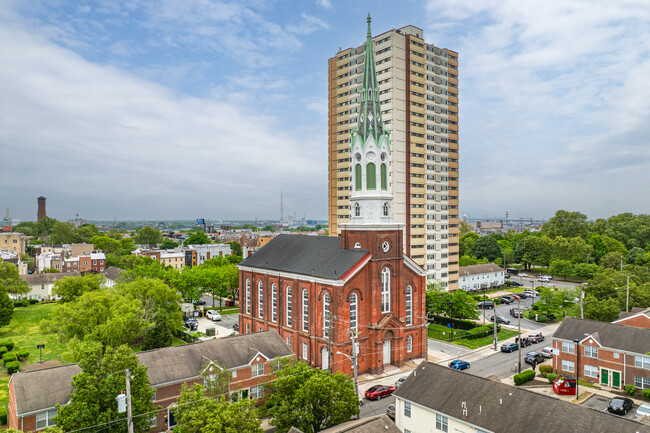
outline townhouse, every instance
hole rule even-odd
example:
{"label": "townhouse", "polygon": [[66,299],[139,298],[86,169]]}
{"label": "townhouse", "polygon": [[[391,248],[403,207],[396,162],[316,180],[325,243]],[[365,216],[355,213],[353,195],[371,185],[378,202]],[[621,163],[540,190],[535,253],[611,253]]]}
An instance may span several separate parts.
{"label": "townhouse", "polygon": [[[624,324],[626,322],[612,323],[567,317],[559,326],[553,337],[553,346],[557,354],[553,359],[554,372],[578,375],[580,379],[606,387],[622,389],[629,384],[642,388],[650,388],[650,329]],[[627,318],[629,322],[636,318]]]}
{"label": "townhouse", "polygon": [[396,426],[404,433],[443,432],[466,433],[585,433],[650,433],[650,427],[629,419],[611,415],[605,412],[570,403],[556,398],[452,369],[429,362],[423,362],[418,367],[395,392],[396,402]]}
{"label": "townhouse", "polygon": [[459,289],[469,291],[474,291],[493,287],[497,287],[504,284],[504,269],[493,263],[489,263],[487,264],[481,264],[466,266],[461,266],[459,269]]}
{"label": "townhouse", "polygon": [[[139,362],[147,367],[149,382],[155,390],[154,404],[161,407],[153,417],[152,433],[171,430],[176,424],[173,415],[173,405],[180,394],[182,384],[203,383],[202,372],[216,364],[231,371],[230,391],[232,399],[255,398],[264,398],[264,385],[273,379],[273,363],[282,358],[293,357],[293,352],[274,330],[210,340],[138,353]],[[19,429],[25,432],[36,431],[53,425],[57,406],[69,403],[69,395],[73,392],[72,379],[82,371],[75,363],[51,368],[13,374],[9,382],[9,396],[8,419],[9,428]],[[47,392],[43,392],[43,384],[47,384]]]}

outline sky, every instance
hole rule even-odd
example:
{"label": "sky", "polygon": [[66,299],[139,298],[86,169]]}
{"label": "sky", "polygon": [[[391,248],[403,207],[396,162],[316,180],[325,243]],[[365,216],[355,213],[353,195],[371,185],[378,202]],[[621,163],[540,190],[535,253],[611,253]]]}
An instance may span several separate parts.
{"label": "sky", "polygon": [[559,209],[580,211],[592,219],[628,212],[650,214],[650,0],[564,0],[370,1],[302,0],[284,1],[138,0],[126,1],[2,0],[0,10],[0,215],[9,207],[12,218],[35,221],[38,195],[47,197],[48,216],[62,220],[78,216],[92,220],[179,219],[208,218],[212,220],[279,219],[281,190],[285,213],[313,219],[327,219],[327,60],[340,49],[361,45],[365,39],[367,13],[372,15],[373,35],[410,24],[422,28],[426,42],[459,52],[460,213],[475,218],[531,217],[548,218]]}

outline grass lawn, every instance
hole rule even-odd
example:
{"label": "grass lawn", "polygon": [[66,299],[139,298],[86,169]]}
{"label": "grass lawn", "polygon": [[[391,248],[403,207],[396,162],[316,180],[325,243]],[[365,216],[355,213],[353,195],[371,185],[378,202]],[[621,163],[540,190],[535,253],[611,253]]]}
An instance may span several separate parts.
{"label": "grass lawn", "polygon": [[[493,342],[493,335],[492,335],[477,339],[472,340],[466,339],[459,339],[452,342],[455,344],[466,347],[471,349],[475,349],[492,344]],[[515,336],[518,335],[516,331],[505,329],[501,329],[497,335],[497,341],[500,342]]]}
{"label": "grass lawn", "polygon": [[[38,343],[46,346],[42,351],[43,361],[52,360],[57,359],[57,355],[61,355],[65,349],[66,345],[58,341],[57,335],[44,335],[39,332],[39,325],[41,320],[50,316],[56,306],[55,302],[46,304],[36,304],[25,307],[15,308],[10,325],[0,328],[0,340],[12,340],[15,344],[13,350],[21,349],[25,349],[29,350],[30,354],[24,365],[32,364],[39,361],[39,351],[36,347]],[[8,390],[7,386],[10,377],[3,368],[0,373],[0,406],[6,407],[8,400]]]}

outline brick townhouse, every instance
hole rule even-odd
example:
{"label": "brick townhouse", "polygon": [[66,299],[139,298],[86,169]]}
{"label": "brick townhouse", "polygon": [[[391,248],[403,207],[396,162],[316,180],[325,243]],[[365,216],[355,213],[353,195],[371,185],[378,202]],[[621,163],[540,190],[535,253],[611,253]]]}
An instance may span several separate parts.
{"label": "brick townhouse", "polygon": [[[232,372],[232,379],[230,385],[231,394],[234,399],[247,398],[262,398],[264,394],[264,384],[273,378],[272,369],[274,360],[293,356],[293,352],[274,330],[256,333],[208,340],[192,344],[170,347],[138,353],[139,362],[148,367],[148,377],[151,385],[155,390],[154,404],[161,407],[155,417],[152,433],[170,430],[176,425],[169,409],[179,396],[182,384],[202,383],[201,372],[215,361]],[[53,425],[57,404],[63,405],[69,403],[69,394],[73,391],[72,378],[82,370],[75,364],[13,374],[9,382],[8,424],[10,428],[31,432]],[[43,384],[47,384],[47,392],[43,392]]]}
{"label": "brick townhouse", "polygon": [[616,323],[620,324],[648,329],[650,329],[650,308],[644,308],[635,307],[629,312],[620,312],[619,319],[611,323]]}
{"label": "brick townhouse", "polygon": [[553,357],[553,367],[555,372],[579,375],[580,379],[607,387],[622,389],[626,384],[631,384],[641,388],[650,388],[650,351],[650,329],[618,323],[612,323],[573,318],[568,317],[562,322],[555,333],[553,339],[553,346],[557,351],[558,355]]}

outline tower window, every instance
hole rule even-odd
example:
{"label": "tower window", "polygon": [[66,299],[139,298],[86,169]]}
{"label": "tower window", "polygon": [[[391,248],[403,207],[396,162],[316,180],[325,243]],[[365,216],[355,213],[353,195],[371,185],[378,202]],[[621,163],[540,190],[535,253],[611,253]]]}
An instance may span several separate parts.
{"label": "tower window", "polygon": [[[387,168],[386,164],[382,163],[381,166],[381,189],[385,191],[386,189],[387,191]],[[384,156],[384,154],[382,154],[382,159]]]}
{"label": "tower window", "polygon": [[389,215],[389,206],[387,202],[386,201],[383,205],[383,215],[384,217],[388,217]]}
{"label": "tower window", "polygon": [[359,191],[360,190],[362,189],[362,169],[361,164],[356,164],[355,167],[355,190]]}
{"label": "tower window", "polygon": [[390,312],[390,271],[387,267],[382,270],[382,290],[381,295],[382,309],[382,313]]}
{"label": "tower window", "polygon": [[360,215],[360,205],[359,203],[355,203],[354,208],[354,213],[355,217],[359,217]]}
{"label": "tower window", "polygon": [[368,163],[366,167],[367,187],[368,190],[376,190],[376,167],[374,163]]}

